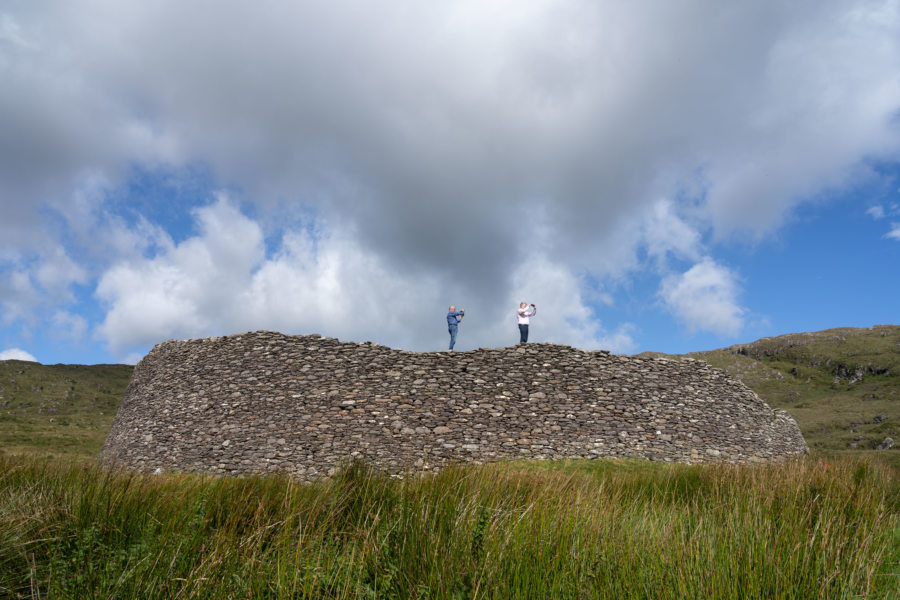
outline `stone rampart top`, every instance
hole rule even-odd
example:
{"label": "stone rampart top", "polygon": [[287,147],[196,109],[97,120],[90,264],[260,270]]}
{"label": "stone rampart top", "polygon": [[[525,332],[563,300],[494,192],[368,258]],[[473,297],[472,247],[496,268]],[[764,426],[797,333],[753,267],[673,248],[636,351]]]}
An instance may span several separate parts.
{"label": "stone rampart top", "polygon": [[344,459],[358,457],[392,471],[434,468],[453,462],[553,458],[635,457],[661,461],[699,462],[714,461],[745,462],[781,459],[806,452],[807,447],[794,420],[784,412],[771,409],[745,385],[702,361],[631,357],[550,344],[532,344],[464,352],[411,353],[370,343],[356,344],[318,336],[290,336],[272,332],[254,332],[234,336],[159,343],[138,365],[102,451],[103,462],[143,471],[191,471],[230,474],[284,471],[304,478],[326,474]]}

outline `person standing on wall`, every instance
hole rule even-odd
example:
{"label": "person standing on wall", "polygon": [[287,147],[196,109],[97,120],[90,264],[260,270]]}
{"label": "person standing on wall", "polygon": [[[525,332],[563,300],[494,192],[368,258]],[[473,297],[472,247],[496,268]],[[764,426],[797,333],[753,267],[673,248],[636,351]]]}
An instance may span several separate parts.
{"label": "person standing on wall", "polygon": [[517,314],[517,318],[520,335],[520,343],[527,343],[530,318],[536,314],[536,308],[535,304],[530,304],[530,313],[528,304],[525,302],[521,302]]}
{"label": "person standing on wall", "polygon": [[455,343],[458,330],[458,326],[465,314],[465,310],[464,308],[457,311],[455,305],[450,305],[448,314],[447,315],[448,329],[450,336],[449,350],[453,350]]}

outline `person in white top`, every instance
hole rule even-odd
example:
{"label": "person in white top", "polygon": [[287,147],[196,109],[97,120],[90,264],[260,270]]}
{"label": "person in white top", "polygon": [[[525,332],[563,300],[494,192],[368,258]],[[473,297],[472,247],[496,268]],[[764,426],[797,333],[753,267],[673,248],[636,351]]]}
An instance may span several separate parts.
{"label": "person in white top", "polygon": [[536,306],[533,304],[530,305],[530,313],[526,302],[521,302],[517,314],[517,320],[520,333],[520,343],[525,343],[527,342],[530,317],[533,317],[536,313]]}

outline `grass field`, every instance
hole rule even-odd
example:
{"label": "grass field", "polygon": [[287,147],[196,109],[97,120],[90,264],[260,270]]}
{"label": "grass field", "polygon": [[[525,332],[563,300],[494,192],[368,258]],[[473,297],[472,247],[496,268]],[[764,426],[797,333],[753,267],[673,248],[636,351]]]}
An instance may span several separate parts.
{"label": "grass field", "polygon": [[281,478],[225,478],[116,474],[73,463],[16,458],[0,460],[0,596],[19,598],[668,598],[899,598],[900,585],[900,480],[892,467],[868,461],[840,460],[831,463],[809,458],[779,465],[748,467],[670,465],[624,461],[586,461],[562,463],[514,463],[456,468],[431,476],[391,479],[354,464],[330,480],[308,485]]}

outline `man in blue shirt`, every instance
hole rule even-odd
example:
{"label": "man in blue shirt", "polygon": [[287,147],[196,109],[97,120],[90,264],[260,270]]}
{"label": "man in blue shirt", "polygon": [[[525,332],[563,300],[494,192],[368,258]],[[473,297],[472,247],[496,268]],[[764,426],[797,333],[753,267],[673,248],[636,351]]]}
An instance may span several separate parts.
{"label": "man in blue shirt", "polygon": [[447,315],[448,328],[450,336],[449,350],[453,350],[455,343],[459,324],[464,316],[466,310],[462,309],[457,311],[455,305],[450,305],[448,314]]}

